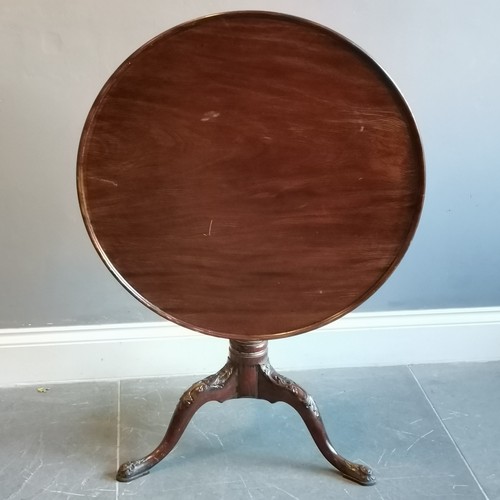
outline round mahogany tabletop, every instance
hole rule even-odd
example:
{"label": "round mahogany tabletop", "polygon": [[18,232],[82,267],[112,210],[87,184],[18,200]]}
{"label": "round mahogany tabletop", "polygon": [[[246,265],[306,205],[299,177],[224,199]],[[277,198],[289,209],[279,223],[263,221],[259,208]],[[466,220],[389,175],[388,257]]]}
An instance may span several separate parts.
{"label": "round mahogany tabletop", "polygon": [[398,89],[380,67],[359,48],[335,32],[305,20],[281,14],[261,12],[232,12],[196,20],[166,31],[137,50],[113,74],[96,99],[83,130],[78,157],[78,193],[84,220],[94,245],[113,274],[140,301],[165,318],[209,335],[242,340],[260,340],[289,336],[317,328],[345,314],[367,299],[386,279],[403,256],[416,228],[424,195],[424,165],[421,144],[412,115]]}

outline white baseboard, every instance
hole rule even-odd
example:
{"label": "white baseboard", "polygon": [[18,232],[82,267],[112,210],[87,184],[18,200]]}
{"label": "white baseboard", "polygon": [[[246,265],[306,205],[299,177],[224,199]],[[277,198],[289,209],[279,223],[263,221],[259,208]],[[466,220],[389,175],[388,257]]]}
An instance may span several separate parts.
{"label": "white baseboard", "polygon": [[[227,355],[228,341],[199,334],[165,321],[151,323],[58,327],[0,329],[0,386],[34,383],[43,383],[211,373],[221,367]],[[271,359],[276,369],[285,370],[411,364],[500,360],[500,308],[456,309],[367,313],[353,313],[319,330],[302,335],[270,342]]]}

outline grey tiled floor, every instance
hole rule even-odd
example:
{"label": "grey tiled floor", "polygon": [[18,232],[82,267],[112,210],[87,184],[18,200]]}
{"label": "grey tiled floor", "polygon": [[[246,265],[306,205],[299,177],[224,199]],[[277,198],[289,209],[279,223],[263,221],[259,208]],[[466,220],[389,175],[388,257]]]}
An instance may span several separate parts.
{"label": "grey tiled floor", "polygon": [[324,370],[288,373],[315,397],[334,446],[347,458],[370,464],[378,477],[377,486],[365,487],[350,482],[335,472],[319,453],[298,415],[285,404],[271,405],[263,401],[239,400],[219,404],[210,402],[196,414],[176,449],[148,475],[127,484],[114,482],[114,476],[118,462],[142,456],[159,443],[179,396],[196,377],[52,385],[47,393],[38,393],[35,387],[0,389],[0,500],[99,498],[104,500],[131,497],[138,499],[276,500],[339,499],[405,500],[422,499],[500,499],[500,362],[489,363],[454,364]]}

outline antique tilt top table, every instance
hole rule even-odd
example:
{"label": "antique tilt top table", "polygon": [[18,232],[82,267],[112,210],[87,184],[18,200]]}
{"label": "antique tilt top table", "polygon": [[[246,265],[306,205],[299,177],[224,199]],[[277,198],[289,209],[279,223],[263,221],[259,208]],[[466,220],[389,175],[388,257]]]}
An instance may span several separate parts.
{"label": "antique tilt top table", "polygon": [[364,485],[375,483],[370,468],[347,461],[331,446],[314,400],[299,385],[275,372],[267,357],[267,341],[311,331],[351,311],[379,288],[400,261],[416,229],[424,194],[424,170],[421,144],[411,112],[394,84],[379,66],[354,44],[331,30],[305,20],[281,14],[249,11],[225,13],[196,20],[166,31],[137,50],[113,74],[96,99],[84,127],[79,150],[77,176],[80,205],[93,244],[112,273],[138,300],[166,319],[206,334],[230,339],[229,361],[219,372],[194,384],[180,399],[162,443],[146,457],[122,464],[116,477],[127,482],[145,474],[173,449],[194,413],[203,403],[245,397],[287,402],[299,412],[323,456],[345,476]]}

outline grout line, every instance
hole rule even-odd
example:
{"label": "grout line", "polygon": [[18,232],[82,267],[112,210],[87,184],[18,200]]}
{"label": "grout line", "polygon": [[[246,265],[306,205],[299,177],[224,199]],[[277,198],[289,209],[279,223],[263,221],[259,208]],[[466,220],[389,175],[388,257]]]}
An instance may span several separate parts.
{"label": "grout line", "polygon": [[[116,449],[117,447],[116,456],[117,456],[116,461],[116,470],[118,470],[120,463],[120,438],[121,416],[121,382],[119,379],[117,382],[117,428]],[[119,494],[119,482],[115,480],[116,494],[116,500],[118,500]]]}
{"label": "grout line", "polygon": [[448,437],[451,441],[455,448],[478,487],[486,500],[490,500],[486,493],[472,469],[466,459],[463,453],[460,449],[458,445],[439,415],[435,407],[428,396],[423,387],[417,378],[410,365],[407,366],[407,367],[412,376],[427,402],[430,406],[435,415],[438,419],[441,425]]}

